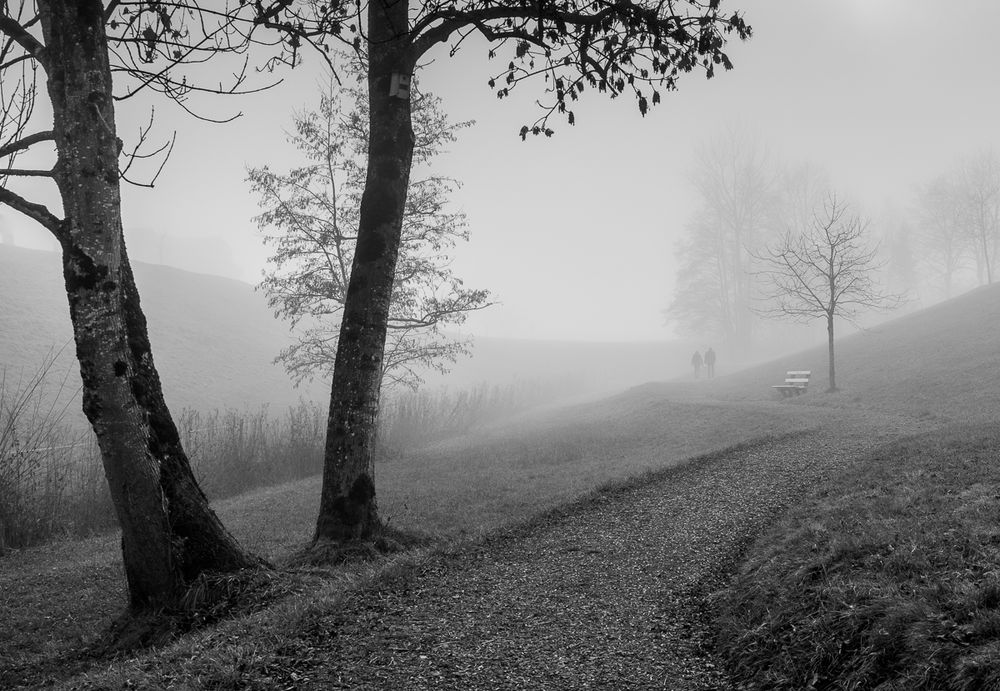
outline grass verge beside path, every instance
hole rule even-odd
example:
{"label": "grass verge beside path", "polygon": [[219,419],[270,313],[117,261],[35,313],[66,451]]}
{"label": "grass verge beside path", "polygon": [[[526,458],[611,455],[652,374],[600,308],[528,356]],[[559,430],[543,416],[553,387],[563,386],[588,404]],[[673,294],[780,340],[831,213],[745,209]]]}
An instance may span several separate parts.
{"label": "grass verge beside path", "polygon": [[951,426],[880,446],[850,473],[829,482],[795,507],[758,541],[728,589],[713,597],[720,649],[734,678],[750,689],[880,688],[884,689],[1000,689],[1000,432],[994,424]]}
{"label": "grass verge beside path", "polygon": [[[377,478],[380,506],[396,528],[450,537],[492,530],[507,523],[517,522],[575,498],[601,484],[678,464],[684,460],[767,434],[800,430],[816,424],[811,411],[766,411],[668,401],[659,394],[641,388],[601,402],[554,411],[517,425],[492,429],[489,434],[410,453],[378,466]],[[79,653],[122,609],[125,598],[117,541],[112,535],[83,541],[65,542],[13,553],[0,561],[0,689],[63,674],[59,666]],[[308,540],[314,525],[319,490],[317,478],[248,493],[214,504],[223,521],[243,543],[277,563]],[[334,584],[357,578],[352,572],[336,570],[326,576]]]}
{"label": "grass verge beside path", "polygon": [[600,488],[572,502],[480,538],[444,545],[423,556],[403,555],[341,589],[328,588],[242,620],[232,620],[211,631],[203,631],[164,649],[74,678],[63,689],[136,688],[454,689],[458,690],[616,688],[698,691],[730,687],[711,658],[701,592],[731,561],[801,489],[849,461],[850,450],[821,451],[822,434],[794,433],[753,441]]}

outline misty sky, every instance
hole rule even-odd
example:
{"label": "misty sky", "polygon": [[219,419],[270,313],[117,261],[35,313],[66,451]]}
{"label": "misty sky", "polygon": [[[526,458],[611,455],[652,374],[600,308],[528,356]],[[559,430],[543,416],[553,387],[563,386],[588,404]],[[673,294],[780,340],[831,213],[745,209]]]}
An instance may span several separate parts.
{"label": "misty sky", "polygon": [[[455,254],[455,271],[469,286],[488,288],[502,304],[469,318],[467,332],[499,337],[607,340],[663,339],[672,335],[662,316],[674,284],[673,243],[698,204],[688,179],[698,147],[731,127],[754,132],[778,159],[792,164],[808,161],[828,170],[833,184],[877,223],[887,208],[905,212],[916,185],[950,168],[957,158],[1000,144],[1000,46],[993,35],[1000,24],[1000,2],[985,0],[725,0],[724,7],[742,9],[756,33],[751,41],[728,48],[736,69],[708,81],[694,72],[643,119],[630,99],[610,101],[591,93],[576,110],[577,126],[559,123],[554,138],[518,139],[518,128],[536,117],[532,101],[541,95],[542,83],[522,85],[512,99],[498,103],[485,83],[498,67],[487,62],[485,45],[470,45],[452,60],[442,53],[420,75],[425,89],[440,95],[453,119],[477,121],[438,163],[437,171],[463,181],[455,202],[468,216],[472,240]],[[314,105],[319,62],[307,55],[308,66],[287,76],[286,83],[262,96],[203,102],[200,110],[220,117],[241,110],[245,116],[227,126],[196,122],[170,103],[157,104],[157,135],[179,134],[176,149],[155,189],[124,189],[126,237],[134,258],[257,282],[267,254],[252,219],[257,209],[244,181],[246,165],[289,168],[297,159],[283,138],[293,109]],[[49,248],[53,244],[44,232],[5,209],[2,218],[22,246]],[[128,140],[148,114],[148,104],[130,103],[119,107],[119,133]],[[54,199],[22,184],[32,199]]]}

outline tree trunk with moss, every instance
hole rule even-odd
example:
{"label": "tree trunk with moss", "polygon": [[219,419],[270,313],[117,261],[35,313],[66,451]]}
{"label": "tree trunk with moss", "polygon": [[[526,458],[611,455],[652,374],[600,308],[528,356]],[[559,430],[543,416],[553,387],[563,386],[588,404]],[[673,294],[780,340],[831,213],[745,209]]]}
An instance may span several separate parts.
{"label": "tree trunk with moss", "polygon": [[174,605],[190,581],[205,571],[232,571],[257,563],[222,526],[195,480],[164,399],[150,349],[145,320],[124,245],[121,220],[118,157],[121,144],[116,135],[103,3],[98,0],[40,0],[39,7],[46,48],[42,60],[52,106],[57,159],[54,176],[63,204],[63,220],[51,227],[62,247],[64,277],[83,384],[83,409],[98,439],[107,480],[122,533],[122,547],[131,607],[138,610]]}
{"label": "tree trunk with moss", "polygon": [[386,333],[414,145],[409,89],[398,87],[400,75],[406,85],[410,74],[407,35],[394,27],[407,27],[407,3],[378,0],[369,6],[368,28],[369,64],[368,80],[370,129],[366,185],[361,204],[358,236],[343,313],[332,383],[321,500],[314,542],[347,542],[369,538],[379,527],[372,463]]}

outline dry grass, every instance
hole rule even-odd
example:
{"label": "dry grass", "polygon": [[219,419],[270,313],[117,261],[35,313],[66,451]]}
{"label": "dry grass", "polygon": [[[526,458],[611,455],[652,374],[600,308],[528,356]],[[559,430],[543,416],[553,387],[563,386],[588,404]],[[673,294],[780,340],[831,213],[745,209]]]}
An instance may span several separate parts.
{"label": "dry grass", "polygon": [[[840,394],[821,394],[826,352],[819,349],[715,381],[686,385],[648,385],[609,400],[522,418],[426,449],[405,449],[376,468],[380,504],[392,527],[451,537],[478,533],[537,514],[609,480],[624,478],[753,438],[808,428],[838,409],[857,409],[884,417],[888,429],[901,419],[936,431],[910,441],[888,445],[849,475],[821,489],[754,549],[740,579],[718,603],[734,666],[747,668],[746,680],[762,688],[820,688],[883,679],[889,688],[984,688],[1000,657],[997,637],[1000,597],[996,502],[1000,486],[994,467],[1000,440],[987,425],[940,431],[957,419],[994,420],[1000,399],[1000,287],[978,290],[949,304],[845,340],[838,346]],[[103,538],[16,553],[4,560],[0,578],[0,619],[9,624],[0,634],[0,687],[16,685],[23,675],[38,684],[48,671],[65,678],[73,669],[59,671],[116,612],[124,600],[116,541]],[[188,659],[185,675],[202,687],[235,688],[240,671],[267,650],[281,646],[297,612],[334,607],[349,590],[387,567],[365,564],[303,575],[301,594],[262,612],[224,622],[213,632],[201,632],[138,662],[150,689],[170,683],[172,660]],[[310,537],[318,501],[318,480],[311,478],[217,503],[222,519],[247,545],[279,562]],[[811,368],[819,385],[797,399],[777,400],[769,387],[792,368]],[[387,568],[402,568],[416,556],[394,556]],[[184,657],[184,651],[202,651],[197,660]],[[114,688],[115,671],[101,681]],[[230,642],[211,649],[208,640]]]}
{"label": "dry grass", "polygon": [[952,427],[890,443],[860,461],[859,469],[818,490],[774,526],[744,563],[729,590],[716,595],[716,610],[720,647],[735,679],[753,689],[889,688],[915,690],[1000,688],[1000,447],[1000,431],[994,424]]}
{"label": "dry grass", "polygon": [[[544,415],[492,428],[477,435],[389,460],[377,468],[381,508],[393,528],[449,537],[475,534],[526,519],[606,482],[676,464],[692,456],[728,446],[747,439],[811,426],[815,417],[809,410],[783,416],[772,411],[672,402],[643,388],[609,400],[549,411]],[[0,671],[0,687],[16,685],[25,678],[37,682],[42,672],[58,670],[60,662],[83,653],[89,640],[116,615],[125,599],[117,542],[111,537],[62,543],[16,553],[5,559],[0,578],[0,618],[12,624],[0,638],[0,656],[7,668]],[[215,504],[224,523],[249,547],[269,559],[280,562],[303,545],[311,535],[318,505],[318,477],[269,488]]]}

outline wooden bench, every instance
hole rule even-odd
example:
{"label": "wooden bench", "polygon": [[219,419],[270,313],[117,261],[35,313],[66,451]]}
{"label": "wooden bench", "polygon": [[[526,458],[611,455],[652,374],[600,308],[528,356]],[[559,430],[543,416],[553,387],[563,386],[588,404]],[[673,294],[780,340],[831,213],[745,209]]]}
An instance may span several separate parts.
{"label": "wooden bench", "polygon": [[771,386],[777,390],[785,397],[796,395],[806,392],[808,385],[811,371],[787,371],[784,385],[775,385]]}

